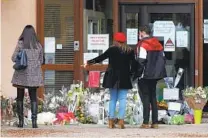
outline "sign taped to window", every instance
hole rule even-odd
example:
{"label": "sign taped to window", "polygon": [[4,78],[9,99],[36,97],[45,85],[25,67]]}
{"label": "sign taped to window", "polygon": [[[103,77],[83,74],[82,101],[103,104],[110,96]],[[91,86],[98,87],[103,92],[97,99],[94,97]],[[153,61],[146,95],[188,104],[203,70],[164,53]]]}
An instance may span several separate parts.
{"label": "sign taped to window", "polygon": [[175,26],[173,22],[174,21],[155,21],[153,25],[153,36],[158,37],[164,37],[164,51],[171,52],[175,51]]}
{"label": "sign taped to window", "polygon": [[109,48],[109,34],[88,34],[88,45],[87,49],[90,50],[103,50],[103,52]]}

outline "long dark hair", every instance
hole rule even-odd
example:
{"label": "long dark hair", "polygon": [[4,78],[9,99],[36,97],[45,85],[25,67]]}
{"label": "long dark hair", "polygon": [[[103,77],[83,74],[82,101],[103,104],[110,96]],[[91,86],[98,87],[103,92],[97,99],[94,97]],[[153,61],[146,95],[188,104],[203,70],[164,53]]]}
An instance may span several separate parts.
{"label": "long dark hair", "polygon": [[38,45],[39,41],[38,41],[36,33],[34,27],[32,25],[29,25],[25,26],[25,27],[22,33],[19,38],[19,41],[23,41],[23,49],[37,49],[38,47]]}

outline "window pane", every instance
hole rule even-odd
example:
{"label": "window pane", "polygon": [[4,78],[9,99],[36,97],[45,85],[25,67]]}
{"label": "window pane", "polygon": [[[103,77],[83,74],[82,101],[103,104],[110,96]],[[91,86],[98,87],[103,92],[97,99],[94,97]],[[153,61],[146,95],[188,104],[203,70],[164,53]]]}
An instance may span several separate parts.
{"label": "window pane", "polygon": [[139,24],[138,13],[127,13],[126,16],[126,28],[138,28]]}
{"label": "window pane", "polygon": [[[193,50],[190,44],[190,22],[191,24],[190,14],[188,13],[151,13],[150,22],[152,24],[156,21],[173,21],[175,25],[176,29],[176,38],[179,33],[183,35],[184,36],[180,36],[184,39],[182,40],[187,40],[186,45],[177,45],[180,43],[176,42],[180,40],[176,39],[175,42],[176,46],[174,52],[165,52],[165,55],[167,59],[167,65],[166,67],[167,71],[167,75],[170,77],[175,77],[175,76],[177,73],[179,68],[183,68],[184,70],[184,74],[181,79],[182,80],[179,87],[182,89],[185,88],[185,85],[190,85],[191,83],[190,77],[191,71],[191,56],[190,52]],[[159,37],[159,39],[162,45],[164,45],[164,39],[163,37]]]}
{"label": "window pane", "polygon": [[62,1],[56,0],[45,0],[44,3],[44,27],[45,43],[44,48],[45,46],[45,52],[46,64],[73,64],[74,60],[74,51],[73,47],[74,35],[74,6],[73,1],[75,0],[66,0]]}
{"label": "window pane", "polygon": [[46,70],[44,73],[44,79],[45,87],[44,85],[46,95],[48,93],[52,93],[56,94],[54,93],[60,92],[58,91],[62,88],[63,84],[65,88],[66,87],[69,88],[71,86],[69,85],[73,83],[73,74],[74,76],[73,72],[69,71],[56,71]]}
{"label": "window pane", "polygon": [[[84,48],[84,52],[87,53],[96,53],[99,55],[103,53],[106,49],[105,47],[100,46],[100,47],[96,49],[90,48],[88,46],[88,34],[95,34],[93,35],[100,34],[105,34],[109,35],[109,39],[110,40],[106,41],[110,43],[106,46],[108,48],[111,44],[112,46],[113,30],[113,22],[112,15],[113,17],[112,10],[113,0],[95,0],[94,3],[95,8],[94,10],[84,9]],[[89,0],[85,0],[86,3]]]}

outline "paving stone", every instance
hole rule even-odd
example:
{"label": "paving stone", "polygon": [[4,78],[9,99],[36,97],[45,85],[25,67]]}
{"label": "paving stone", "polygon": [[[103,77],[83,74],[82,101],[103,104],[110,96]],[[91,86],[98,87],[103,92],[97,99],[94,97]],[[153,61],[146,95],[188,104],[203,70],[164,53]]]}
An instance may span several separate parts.
{"label": "paving stone", "polygon": [[203,124],[199,125],[179,125],[181,126],[173,125],[160,125],[160,129],[140,129],[139,126],[132,126],[126,125],[126,129],[122,129],[122,130],[117,128],[113,129],[108,129],[106,125],[79,125],[57,126],[50,126],[40,125],[38,129],[32,129],[31,126],[27,126],[27,127],[22,129],[20,128],[5,126],[2,127],[1,132],[1,137],[59,137],[80,138],[128,138],[149,137],[154,137],[158,138],[165,137],[169,138],[170,137],[201,137],[208,138],[208,124]]}

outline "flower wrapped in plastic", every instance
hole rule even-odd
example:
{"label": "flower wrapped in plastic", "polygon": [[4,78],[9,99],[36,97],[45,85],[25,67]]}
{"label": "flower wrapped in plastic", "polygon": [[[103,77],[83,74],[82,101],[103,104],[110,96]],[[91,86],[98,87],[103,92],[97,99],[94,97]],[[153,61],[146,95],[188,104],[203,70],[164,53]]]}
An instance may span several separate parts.
{"label": "flower wrapped in plastic", "polygon": [[74,113],[70,112],[66,113],[58,113],[56,116],[56,120],[52,123],[55,124],[61,124],[62,125],[74,123],[76,120]]}
{"label": "flower wrapped in plastic", "polygon": [[55,114],[54,114],[50,112],[41,112],[43,113],[39,113],[37,119],[37,123],[39,124],[52,125],[54,121],[56,118]]}
{"label": "flower wrapped in plastic", "polygon": [[[59,110],[62,110],[64,107],[65,109],[68,108],[68,92],[67,87],[66,89],[63,85],[61,89],[62,90],[60,90],[56,93],[48,93],[44,95],[43,106],[43,111],[45,112],[49,112],[56,113],[58,109]],[[59,109],[60,107],[61,109]]]}
{"label": "flower wrapped in plastic", "polygon": [[2,95],[1,98],[1,124],[4,125],[2,124],[10,125],[14,123],[13,118],[15,114],[13,107],[14,107],[13,105],[15,101],[14,100],[13,98],[9,98]]}
{"label": "flower wrapped in plastic", "polygon": [[190,87],[186,89],[185,89],[183,93],[184,95],[184,97],[189,106],[190,107],[195,110],[198,109],[198,110],[202,110],[204,107],[208,99],[208,87],[203,88],[201,87],[196,88]]}

